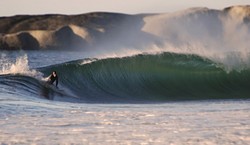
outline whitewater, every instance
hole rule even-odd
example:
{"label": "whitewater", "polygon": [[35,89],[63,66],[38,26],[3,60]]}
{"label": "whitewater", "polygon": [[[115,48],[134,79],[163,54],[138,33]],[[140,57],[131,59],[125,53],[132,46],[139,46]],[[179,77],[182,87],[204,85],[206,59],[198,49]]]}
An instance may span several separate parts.
{"label": "whitewater", "polygon": [[[0,51],[0,144],[240,144],[245,145],[250,144],[250,100],[250,67],[249,30],[249,25],[244,17],[249,15],[240,6],[228,12],[230,16],[221,13],[217,10],[210,10],[206,8],[196,8],[170,14],[158,14],[145,16],[142,32],[152,34],[153,43],[148,43],[143,46],[120,46],[119,48],[110,41],[96,48],[91,51],[64,51],[60,50],[46,51]],[[47,85],[46,80],[54,69],[59,75],[59,86]],[[117,39],[125,40],[129,38],[118,37]]]}

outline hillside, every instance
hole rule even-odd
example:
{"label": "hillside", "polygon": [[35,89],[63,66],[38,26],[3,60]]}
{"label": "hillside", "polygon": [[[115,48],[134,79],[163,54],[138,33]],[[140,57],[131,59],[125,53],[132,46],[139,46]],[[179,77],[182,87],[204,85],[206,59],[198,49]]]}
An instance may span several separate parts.
{"label": "hillside", "polygon": [[159,47],[164,47],[168,45],[180,46],[194,44],[198,47],[202,46],[213,47],[238,47],[236,46],[248,47],[248,41],[250,38],[250,6],[234,6],[226,8],[222,10],[217,10],[205,8],[192,8],[185,10],[172,13],[154,14],[130,15],[124,14],[99,12],[76,15],[61,15],[57,14],[51,15],[23,15],[8,17],[0,17],[0,50],[33,49],[64,49],[68,50],[77,49],[85,50],[102,49],[133,48],[138,48],[142,49],[153,45]]}
{"label": "hillside", "polygon": [[78,15],[40,15],[36,16],[30,15],[21,15],[10,17],[0,17],[0,49],[5,49],[9,50],[18,49],[86,49],[97,41],[99,41],[108,35],[112,35],[113,31],[119,29],[118,27],[125,21],[137,21],[139,17],[137,16],[132,16],[124,14],[110,13],[105,13],[98,12],[94,13],[90,13]]}

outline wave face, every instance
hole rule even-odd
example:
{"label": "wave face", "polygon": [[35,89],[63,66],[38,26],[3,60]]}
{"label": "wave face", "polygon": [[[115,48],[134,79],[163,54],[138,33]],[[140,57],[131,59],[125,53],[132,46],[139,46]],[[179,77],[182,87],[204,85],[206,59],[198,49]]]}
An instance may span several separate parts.
{"label": "wave face", "polygon": [[38,70],[47,75],[54,70],[58,72],[60,83],[60,87],[64,88],[64,92],[69,92],[75,96],[79,97],[79,101],[96,103],[115,102],[161,102],[168,101],[191,100],[224,99],[239,99],[250,98],[249,84],[250,78],[250,70],[246,69],[239,71],[232,71],[228,72],[212,61],[195,55],[189,55],[169,53],[163,53],[159,54],[150,54],[138,55],[130,57],[116,58],[111,58],[99,60],[93,60],[89,63],[83,63],[84,60],[79,60],[52,66],[41,68]]}

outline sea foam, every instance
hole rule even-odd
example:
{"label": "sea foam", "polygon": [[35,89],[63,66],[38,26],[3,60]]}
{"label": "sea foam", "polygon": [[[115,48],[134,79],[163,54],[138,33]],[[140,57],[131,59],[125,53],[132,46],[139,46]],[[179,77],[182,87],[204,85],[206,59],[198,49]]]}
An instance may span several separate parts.
{"label": "sea foam", "polygon": [[27,54],[25,54],[21,56],[17,57],[15,61],[11,61],[5,54],[2,54],[0,62],[0,75],[9,74],[20,74],[30,76],[37,78],[42,78],[42,73],[39,72],[29,67],[29,63]]}

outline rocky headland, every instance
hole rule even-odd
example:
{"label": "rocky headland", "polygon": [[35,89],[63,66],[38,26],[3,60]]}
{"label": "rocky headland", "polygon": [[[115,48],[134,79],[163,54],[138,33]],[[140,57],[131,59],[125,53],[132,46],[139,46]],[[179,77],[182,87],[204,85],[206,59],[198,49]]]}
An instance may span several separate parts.
{"label": "rocky headland", "polygon": [[179,45],[186,43],[194,42],[214,44],[218,42],[229,43],[226,41],[238,41],[250,39],[250,6],[233,6],[221,10],[217,10],[205,8],[193,8],[173,13],[155,14],[146,14],[130,15],[117,13],[97,12],[75,15],[63,15],[59,14],[39,15],[19,15],[8,17],[0,17],[0,50],[17,50],[21,49],[28,50],[37,50],[60,49],[73,50],[78,49],[85,50],[97,48],[114,47],[144,47],[149,44],[160,46],[164,45],[166,42]]}

